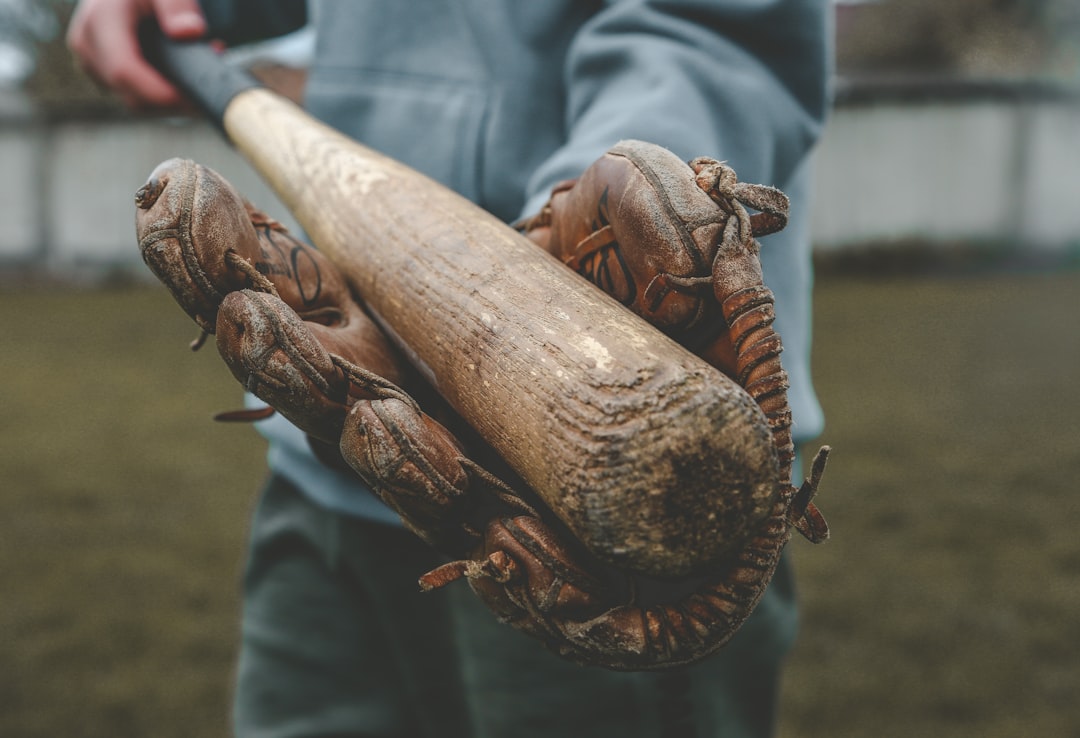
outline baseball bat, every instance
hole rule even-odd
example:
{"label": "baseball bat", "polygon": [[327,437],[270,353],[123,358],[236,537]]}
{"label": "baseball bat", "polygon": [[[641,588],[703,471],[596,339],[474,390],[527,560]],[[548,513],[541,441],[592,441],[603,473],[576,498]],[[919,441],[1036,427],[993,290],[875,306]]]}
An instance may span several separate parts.
{"label": "baseball bat", "polygon": [[237,150],[267,182],[305,230],[311,242],[339,266],[380,325],[441,394],[595,555],[610,563],[647,576],[678,578],[709,570],[741,536],[738,501],[774,494],[777,464],[767,423],[754,402],[731,380],[638,317],[483,209],[416,171],[345,136],[223,62],[207,45],[169,43],[160,37],[158,64],[205,109]]}

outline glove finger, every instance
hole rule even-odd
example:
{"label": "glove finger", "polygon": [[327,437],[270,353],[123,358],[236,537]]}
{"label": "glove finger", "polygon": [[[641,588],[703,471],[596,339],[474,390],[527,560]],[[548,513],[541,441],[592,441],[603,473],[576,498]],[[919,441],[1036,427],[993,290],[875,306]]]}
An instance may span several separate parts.
{"label": "glove finger", "polygon": [[171,159],[159,165],[136,194],[136,230],[143,259],[152,271],[169,289],[180,306],[203,330],[212,333],[215,327],[217,309],[226,294],[249,285],[249,278],[226,263],[226,253],[233,247],[243,252],[258,252],[258,239],[241,198],[231,186],[211,171],[189,160]]}
{"label": "glove finger", "polygon": [[279,298],[249,289],[228,294],[222,301],[216,322],[217,344],[220,355],[240,383],[308,434],[327,443],[337,444],[348,408],[357,399],[403,394],[394,384],[363,366],[369,363],[380,365],[386,364],[385,356],[369,362],[370,356],[364,353],[373,347],[390,349],[385,343],[379,344],[381,336],[371,323],[358,319],[343,327],[330,327],[304,320]]}
{"label": "glove finger", "polygon": [[224,297],[233,291],[249,288],[278,295],[287,305],[304,318],[330,324],[354,301],[340,271],[320,252],[292,236],[287,229],[243,198],[227,180],[211,169],[186,159],[171,159],[160,164],[136,194],[136,229],[144,261],[171,291],[179,304],[206,332],[213,333],[216,326],[216,312]]}
{"label": "glove finger", "polygon": [[[605,291],[662,330],[678,338],[717,313],[711,303],[711,247],[724,222],[724,215],[688,176],[670,176],[669,171],[690,174],[687,165],[668,151],[616,146],[588,167],[571,187],[561,183],[539,216],[525,221],[525,232],[546,226],[551,232],[539,239],[549,251]],[[643,160],[643,156],[662,157],[661,161]]]}
{"label": "glove finger", "polygon": [[698,186],[688,165],[666,150],[628,145],[616,146],[587,168],[577,180],[565,182],[553,189],[551,199],[536,216],[522,221],[517,226],[530,238],[628,308],[730,376],[734,371],[735,351],[727,334],[727,325],[712,292],[713,268],[717,244],[728,216]]}
{"label": "glove finger", "polygon": [[467,505],[470,478],[461,444],[444,427],[419,410],[418,406],[400,398],[358,402],[352,407],[341,434],[340,447],[342,457],[385,503],[400,515],[406,527],[430,544],[444,550],[448,547],[459,552],[468,545],[455,531],[461,530],[463,508]]}
{"label": "glove finger", "polygon": [[510,486],[483,468],[467,455],[457,435],[425,412],[407,395],[355,402],[348,415],[341,436],[340,450],[343,458],[402,519],[406,526],[425,541],[446,553],[458,557],[470,554],[482,529],[492,518],[511,513],[536,513]]}

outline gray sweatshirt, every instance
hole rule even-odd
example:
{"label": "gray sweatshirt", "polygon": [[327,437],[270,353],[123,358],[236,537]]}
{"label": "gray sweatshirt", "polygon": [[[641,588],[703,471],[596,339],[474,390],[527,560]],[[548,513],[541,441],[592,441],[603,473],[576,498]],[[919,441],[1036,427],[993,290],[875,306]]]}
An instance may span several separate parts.
{"label": "gray sweatshirt", "polygon": [[[305,104],[313,114],[352,137],[435,178],[508,222],[539,210],[555,182],[577,176],[618,139],[635,138],[665,146],[685,160],[705,155],[730,162],[742,181],[778,186],[792,198],[791,220],[784,231],[761,239],[765,280],[776,296],[777,330],[784,342],[796,444],[819,435],[824,421],[809,376],[812,280],[809,237],[809,157],[827,116],[830,55],[829,1],[815,0],[317,0],[310,15],[318,33]],[[303,434],[278,415],[258,425],[269,441],[268,465],[329,509],[392,523],[398,519],[355,479],[324,466],[313,457]],[[278,34],[303,21],[304,2],[204,1],[215,30],[234,41]]]}

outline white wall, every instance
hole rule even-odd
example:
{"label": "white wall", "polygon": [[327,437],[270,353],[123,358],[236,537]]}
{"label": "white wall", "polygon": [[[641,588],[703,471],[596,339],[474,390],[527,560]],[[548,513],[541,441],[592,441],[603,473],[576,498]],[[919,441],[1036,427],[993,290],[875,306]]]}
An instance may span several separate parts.
{"label": "white wall", "polygon": [[[1014,245],[1018,248],[1050,250],[1075,249],[1080,245],[1080,106],[1074,102],[967,101],[891,102],[845,106],[836,110],[816,155],[813,230],[816,248],[823,251],[854,249],[868,243],[918,239],[945,244],[958,241]],[[140,263],[134,237],[132,196],[155,166],[171,156],[186,156],[219,170],[247,196],[292,227],[293,220],[254,173],[208,124],[186,120],[47,122],[30,119],[0,121],[0,266],[40,265],[57,273],[119,266],[137,268]]]}
{"label": "white wall", "polygon": [[72,272],[141,264],[134,233],[134,194],[157,164],[174,156],[189,157],[220,172],[245,195],[292,228],[296,223],[268,188],[212,127],[203,122],[168,120],[74,122],[0,127],[0,264],[39,265],[61,275]]}
{"label": "white wall", "polygon": [[979,241],[1012,243],[1025,248],[1057,249],[1080,243],[1080,105],[1057,103],[1017,103],[1002,101],[924,104],[887,104],[853,107],[836,113],[818,152],[813,230],[818,249],[838,249],[868,242],[913,238],[934,241]]}

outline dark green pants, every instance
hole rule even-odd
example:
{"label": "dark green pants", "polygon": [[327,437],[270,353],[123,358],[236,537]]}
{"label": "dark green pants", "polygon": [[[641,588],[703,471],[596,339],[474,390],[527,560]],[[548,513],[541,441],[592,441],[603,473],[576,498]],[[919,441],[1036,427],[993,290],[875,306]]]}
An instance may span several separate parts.
{"label": "dark green pants", "polygon": [[314,505],[284,480],[273,478],[267,486],[253,523],[251,555],[245,581],[245,600],[234,719],[237,736],[267,738],[306,736],[376,736],[480,738],[681,736],[764,737],[772,733],[780,667],[795,635],[796,619],[789,568],[785,561],[754,615],[723,651],[699,664],[671,673],[620,673],[572,665],[549,653],[538,643],[495,621],[463,581],[435,593],[419,593],[416,577],[441,562],[436,555],[406,531],[331,513]]}

